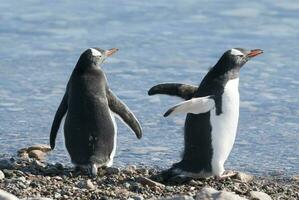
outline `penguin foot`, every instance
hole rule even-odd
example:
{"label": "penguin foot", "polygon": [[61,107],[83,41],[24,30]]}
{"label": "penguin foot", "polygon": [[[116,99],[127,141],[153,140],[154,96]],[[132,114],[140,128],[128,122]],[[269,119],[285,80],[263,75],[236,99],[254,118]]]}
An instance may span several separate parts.
{"label": "penguin foot", "polygon": [[161,177],[159,178],[163,180],[158,180],[164,183],[171,184],[169,185],[174,185],[183,184],[188,182],[192,180],[192,178],[184,175],[184,174],[179,173],[181,170],[174,168],[172,168],[161,172],[160,176]]}
{"label": "penguin foot", "polygon": [[82,174],[86,174],[86,175],[90,174],[89,167],[84,165],[75,165],[74,168],[74,173],[77,175]]}

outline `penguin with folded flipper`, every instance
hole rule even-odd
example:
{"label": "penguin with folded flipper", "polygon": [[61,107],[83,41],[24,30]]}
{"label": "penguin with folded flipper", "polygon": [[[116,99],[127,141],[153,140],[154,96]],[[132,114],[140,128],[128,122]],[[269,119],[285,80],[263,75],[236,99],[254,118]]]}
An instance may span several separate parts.
{"label": "penguin with folded flipper", "polygon": [[180,97],[187,100],[169,109],[164,115],[165,117],[179,113],[183,113],[187,114],[184,129],[184,148],[183,157],[181,161],[173,165],[171,169],[167,170],[164,174],[166,178],[181,177],[185,177],[200,178],[214,175],[220,178],[224,178],[234,174],[224,174],[224,163],[228,157],[234,143],[237,129],[239,114],[239,93],[238,89],[239,79],[239,72],[241,68],[247,61],[263,52],[261,49],[247,50],[240,48],[234,48],[225,52],[213,68],[211,68],[198,87],[175,83],[160,84],[153,87],[148,91],[149,95],[160,94],[166,94]]}
{"label": "penguin with folded flipper", "polygon": [[116,149],[117,127],[115,121],[115,116],[119,117],[125,123],[134,131],[139,140],[142,136],[142,130],[138,121],[134,115],[124,103],[115,96],[109,87],[107,81],[105,74],[100,66],[106,58],[115,53],[118,49],[103,50],[99,48],[90,48],[82,53],[78,61],[67,85],[66,91],[56,113],[52,126],[50,136],[50,144],[52,149],[54,149],[57,134],[62,118],[66,115],[64,126],[65,143],[72,162],[75,166],[88,167],[91,171],[93,175],[96,175],[99,167],[112,165]]}

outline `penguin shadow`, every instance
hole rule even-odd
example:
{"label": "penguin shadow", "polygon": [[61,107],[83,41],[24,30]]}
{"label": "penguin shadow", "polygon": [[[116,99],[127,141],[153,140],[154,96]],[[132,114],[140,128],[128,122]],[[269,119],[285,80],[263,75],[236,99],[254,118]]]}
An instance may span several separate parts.
{"label": "penguin shadow", "polygon": [[162,184],[168,186],[174,186],[187,185],[192,181],[206,181],[212,178],[200,178],[188,177],[180,175],[173,173],[172,169],[168,169],[168,170],[161,171],[161,172],[155,175],[150,176],[149,178],[154,181]]}
{"label": "penguin shadow", "polygon": [[[8,176],[14,176],[14,174],[25,175],[35,175],[44,176],[55,177],[55,176],[75,178],[78,177],[95,178],[96,176],[92,175],[91,170],[89,167],[76,166],[74,167],[66,167],[59,163],[53,164],[45,163],[35,160],[28,162],[24,162],[22,161],[11,166],[4,169]],[[101,176],[106,173],[106,167],[101,167],[103,168],[99,168],[97,177],[98,176]]]}

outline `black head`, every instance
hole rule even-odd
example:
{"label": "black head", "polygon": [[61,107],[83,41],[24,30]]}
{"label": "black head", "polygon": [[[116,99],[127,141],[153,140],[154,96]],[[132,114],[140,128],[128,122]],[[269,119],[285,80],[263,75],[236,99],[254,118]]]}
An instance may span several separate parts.
{"label": "black head", "polygon": [[228,71],[232,70],[235,71],[239,71],[240,69],[247,61],[256,56],[263,53],[264,52],[260,49],[248,50],[240,48],[233,48],[233,49],[226,51],[219,60],[217,64],[216,63],[215,68],[217,68],[220,70]]}
{"label": "black head", "polygon": [[103,63],[106,58],[112,55],[119,50],[115,48],[113,48],[108,50],[104,50],[99,48],[93,47],[94,48],[90,48],[84,51],[81,55],[76,66],[78,68],[84,69],[87,68],[98,67]]}
{"label": "black head", "polygon": [[256,56],[263,53],[263,50],[259,49],[248,50],[240,48],[234,48],[225,52],[219,60],[217,64],[219,63],[219,64],[228,69],[240,69],[247,61]]}

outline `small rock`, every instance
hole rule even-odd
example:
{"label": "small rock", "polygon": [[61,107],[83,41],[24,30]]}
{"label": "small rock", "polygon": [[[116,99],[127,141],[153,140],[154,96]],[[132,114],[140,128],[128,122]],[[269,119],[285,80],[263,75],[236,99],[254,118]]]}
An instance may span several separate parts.
{"label": "small rock", "polygon": [[299,175],[295,175],[297,176],[293,176],[293,180],[298,181],[299,181]]}
{"label": "small rock", "polygon": [[12,172],[14,172],[16,176],[21,177],[27,176],[25,174],[25,173],[19,170],[15,170]]}
{"label": "small rock", "polygon": [[0,170],[0,180],[4,179],[5,178],[5,174]]}
{"label": "small rock", "polygon": [[203,187],[196,196],[196,200],[246,200],[246,199],[235,194],[231,192],[224,191],[220,191],[216,190],[213,188],[207,187]]}
{"label": "small rock", "polygon": [[91,180],[89,179],[87,180],[83,180],[78,183],[77,186],[78,187],[82,189],[95,190],[96,188],[93,184]]}
{"label": "small rock", "polygon": [[128,174],[126,175],[131,175],[135,173],[136,171],[136,166],[135,165],[132,165],[128,166],[125,170],[124,168],[123,173]]}
{"label": "small rock", "polygon": [[88,179],[86,182],[86,188],[90,190],[95,190],[96,188],[92,182],[90,182],[92,181]]}
{"label": "small rock", "polygon": [[133,197],[134,200],[144,200],[144,198],[140,195]]}
{"label": "small rock", "polygon": [[247,183],[253,180],[254,178],[253,176],[246,174],[242,172],[237,172],[235,176],[233,176],[233,178],[241,181],[242,182]]}
{"label": "small rock", "polygon": [[49,145],[42,144],[38,144],[25,148],[21,148],[23,149],[18,150],[18,155],[21,159],[26,160],[28,160],[28,156],[30,158],[34,158],[39,160],[43,160],[47,152],[51,151],[51,149]]}
{"label": "small rock", "polygon": [[31,146],[27,148],[27,151],[39,150],[45,153],[49,152],[50,150],[51,152],[51,147],[49,145],[43,144],[38,144]]}
{"label": "small rock", "polygon": [[19,156],[21,160],[25,160],[25,161],[29,159],[29,156],[27,152],[21,152],[23,153],[18,153],[18,157]]}
{"label": "small rock", "polygon": [[169,192],[173,192],[174,190],[174,188],[170,186],[167,186],[166,185],[165,190]]}
{"label": "small rock", "polygon": [[55,176],[54,179],[60,181],[64,180],[63,179],[63,178],[59,176]]}
{"label": "small rock", "polygon": [[127,167],[127,170],[132,171],[136,171],[137,167],[135,165],[131,165]]}
{"label": "small rock", "polygon": [[20,199],[15,196],[5,191],[0,189],[0,199],[3,200],[18,200]]}
{"label": "small rock", "polygon": [[121,196],[125,199],[127,199],[128,198],[130,194],[129,191],[128,191],[125,189],[117,189],[115,192],[116,195]]}
{"label": "small rock", "polygon": [[153,187],[158,187],[163,188],[166,186],[162,184],[154,181],[148,178],[144,177],[139,177],[137,180],[138,182],[144,185],[147,185]]}
{"label": "small rock", "polygon": [[21,182],[26,182],[26,178],[24,177],[17,177],[19,178],[15,179]]}
{"label": "small rock", "polygon": [[61,194],[56,192],[54,194],[54,198],[56,198],[56,199],[61,197]]}
{"label": "small rock", "polygon": [[55,163],[55,167],[59,170],[64,170],[64,168],[62,164],[60,163]]}
{"label": "small rock", "polygon": [[143,174],[141,175],[148,176],[149,174],[149,170],[145,168],[137,168],[136,170],[137,172]]}
{"label": "small rock", "polygon": [[162,198],[158,200],[193,200],[195,199],[191,196],[183,195],[175,195],[177,196]]}
{"label": "small rock", "polygon": [[38,168],[44,168],[47,166],[45,164],[39,161],[39,159],[37,160],[35,160],[31,163]]}
{"label": "small rock", "polygon": [[30,182],[29,186],[33,188],[37,188],[39,185],[39,181],[35,180],[34,180]]}
{"label": "small rock", "polygon": [[27,200],[52,200],[54,199],[43,197],[31,197],[29,198],[25,199]]}
{"label": "small rock", "polygon": [[44,160],[46,154],[42,151],[40,150],[32,150],[31,152],[30,150],[28,154],[30,158],[34,158],[38,160]]}
{"label": "small rock", "polygon": [[129,189],[131,185],[129,184],[131,183],[126,182],[123,184],[125,188]]}
{"label": "small rock", "polygon": [[253,200],[272,200],[272,198],[267,194],[263,192],[253,191],[251,191],[250,194],[250,199]]}
{"label": "small rock", "polygon": [[4,173],[6,178],[11,178],[16,176],[16,175],[13,170],[4,169],[3,172]]}
{"label": "small rock", "polygon": [[106,169],[106,172],[108,175],[117,174],[121,171],[120,170],[119,168],[110,167]]}

